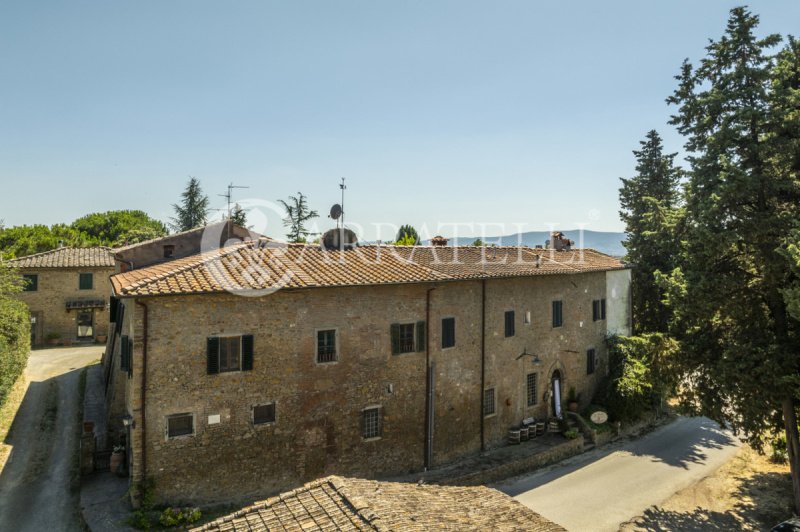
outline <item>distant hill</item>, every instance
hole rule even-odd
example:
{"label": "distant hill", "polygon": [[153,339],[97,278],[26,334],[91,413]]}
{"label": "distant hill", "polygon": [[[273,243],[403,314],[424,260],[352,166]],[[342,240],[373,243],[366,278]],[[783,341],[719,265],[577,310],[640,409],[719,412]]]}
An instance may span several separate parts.
{"label": "distant hill", "polygon": [[[625,256],[626,251],[622,244],[626,233],[618,232],[602,232],[586,230],[582,231],[576,230],[561,231],[570,239],[575,240],[575,247],[592,248],[609,255],[617,257]],[[550,237],[550,231],[532,231],[499,237],[488,237],[482,240],[489,245],[494,244],[506,246],[522,245],[532,247],[539,245],[543,246]],[[457,238],[451,238],[448,244],[464,246],[471,245],[478,237],[461,237]],[[429,240],[422,243],[429,246]]]}

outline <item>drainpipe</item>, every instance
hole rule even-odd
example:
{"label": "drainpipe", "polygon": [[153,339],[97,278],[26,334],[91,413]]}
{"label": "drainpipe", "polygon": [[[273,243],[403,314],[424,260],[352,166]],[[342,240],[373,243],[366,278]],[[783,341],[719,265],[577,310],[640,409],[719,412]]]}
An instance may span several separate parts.
{"label": "drainpipe", "polygon": [[426,411],[425,418],[426,422],[424,454],[424,464],[426,470],[430,469],[432,465],[433,431],[433,396],[432,375],[430,357],[430,333],[431,329],[430,322],[431,293],[436,287],[427,289],[426,296],[426,336],[425,340],[426,366]]}
{"label": "drainpipe", "polygon": [[142,374],[140,394],[141,410],[141,432],[142,450],[141,454],[142,470],[142,481],[146,480],[147,473],[146,464],[146,395],[147,373],[147,358],[148,336],[148,308],[146,304],[136,300],[136,305],[142,307],[143,311],[143,317],[142,321],[143,327],[142,352]]}
{"label": "drainpipe", "polygon": [[483,414],[484,408],[485,368],[485,339],[486,329],[485,325],[486,321],[486,279],[482,279],[481,312],[481,374],[480,397],[480,428],[481,450],[482,452],[486,450],[485,443],[485,419]]}

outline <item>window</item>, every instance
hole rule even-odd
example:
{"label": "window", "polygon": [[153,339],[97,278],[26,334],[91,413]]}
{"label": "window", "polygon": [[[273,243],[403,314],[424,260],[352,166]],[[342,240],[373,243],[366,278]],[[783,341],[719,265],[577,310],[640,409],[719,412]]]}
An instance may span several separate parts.
{"label": "window", "polygon": [[535,406],[537,403],[537,373],[531,373],[527,375],[527,406]]}
{"label": "window", "polygon": [[174,253],[175,246],[173,245],[164,245],[163,248],[163,257],[165,258],[169,258],[173,257]]}
{"label": "window", "polygon": [[29,292],[38,291],[38,275],[34,274],[26,274],[22,276],[24,281],[23,286],[23,291]]}
{"label": "window", "polygon": [[337,361],[336,330],[332,329],[330,330],[323,330],[317,331],[317,363],[328,363]]}
{"label": "window", "polygon": [[495,388],[491,388],[484,391],[484,398],[483,411],[484,417],[488,417],[495,414]]}
{"label": "window", "polygon": [[172,415],[167,418],[167,437],[172,438],[194,434],[193,414],[188,413]]}
{"label": "window", "polygon": [[380,438],[382,435],[382,407],[370,407],[362,410],[362,435],[364,439]]}
{"label": "window", "polygon": [[606,301],[604,298],[599,300],[593,300],[593,321],[606,320]]}
{"label": "window", "polygon": [[213,374],[235,371],[248,371],[253,369],[253,335],[244,335],[242,336],[211,337],[207,338],[207,374]]}
{"label": "window", "polygon": [[515,334],[515,313],[512,309],[511,311],[505,311],[505,337],[513,337]]}
{"label": "window", "polygon": [[587,350],[586,356],[587,368],[587,375],[593,374],[595,372],[596,364],[596,350],[593,348]]}
{"label": "window", "polygon": [[120,339],[120,369],[128,373],[129,379],[132,375],[132,360],[133,342],[129,336],[123,335]]}
{"label": "window", "polygon": [[449,348],[455,346],[455,318],[442,318],[442,348]]}
{"label": "window", "polygon": [[93,273],[79,273],[79,290],[89,290],[93,289]]}
{"label": "window", "polygon": [[553,328],[561,327],[563,324],[563,302],[559,300],[560,301],[552,301],[552,318]]}
{"label": "window", "polygon": [[253,424],[256,425],[274,423],[276,419],[275,412],[275,402],[262,405],[257,405],[253,407]]}
{"label": "window", "polygon": [[392,354],[402,354],[416,351],[419,352],[425,349],[426,332],[425,327],[425,321],[420,321],[415,324],[414,323],[398,324],[391,324],[391,331]]}

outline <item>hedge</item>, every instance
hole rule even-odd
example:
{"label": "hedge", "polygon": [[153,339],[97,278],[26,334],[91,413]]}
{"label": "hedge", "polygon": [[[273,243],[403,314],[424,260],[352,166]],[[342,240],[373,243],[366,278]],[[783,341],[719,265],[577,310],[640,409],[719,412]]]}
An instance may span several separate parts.
{"label": "hedge", "polygon": [[30,349],[30,316],[27,306],[21,301],[0,296],[0,406],[3,405],[12,387],[26,366]]}

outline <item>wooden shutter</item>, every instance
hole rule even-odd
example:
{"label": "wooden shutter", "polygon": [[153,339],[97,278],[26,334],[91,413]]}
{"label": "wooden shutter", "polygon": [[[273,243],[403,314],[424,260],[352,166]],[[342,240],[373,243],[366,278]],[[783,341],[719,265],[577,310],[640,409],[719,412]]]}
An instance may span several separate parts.
{"label": "wooden shutter", "polygon": [[505,311],[505,337],[511,337],[515,335],[515,311]]}
{"label": "wooden shutter", "polygon": [[127,360],[128,374],[129,378],[132,377],[133,371],[133,339],[127,337]]}
{"label": "wooden shutter", "polygon": [[215,374],[219,373],[219,338],[215,337],[207,337],[207,374]]}
{"label": "wooden shutter", "polygon": [[593,374],[595,370],[595,349],[588,349],[587,352],[587,374]]}
{"label": "wooden shutter", "polygon": [[418,321],[416,324],[416,351],[421,352],[425,350],[426,346],[426,321]]}
{"label": "wooden shutter", "polygon": [[600,319],[606,320],[606,299],[601,299],[600,302]]}
{"label": "wooden shutter", "polygon": [[390,330],[392,350],[392,354],[395,355],[400,353],[400,324],[392,324]]}
{"label": "wooden shutter", "polygon": [[253,353],[254,339],[253,335],[243,335],[241,339],[242,359],[242,371],[249,371],[253,369]]}

